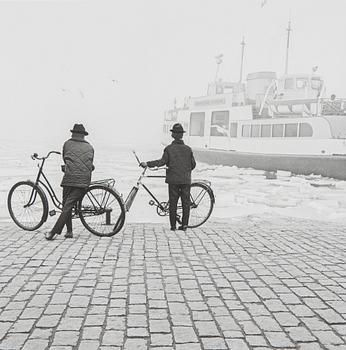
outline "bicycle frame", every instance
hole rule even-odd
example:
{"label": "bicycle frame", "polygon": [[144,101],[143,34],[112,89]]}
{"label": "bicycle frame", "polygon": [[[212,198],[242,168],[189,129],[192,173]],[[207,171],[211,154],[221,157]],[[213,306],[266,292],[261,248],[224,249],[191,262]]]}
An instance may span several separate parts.
{"label": "bicycle frame", "polygon": [[[48,153],[47,157],[38,158],[37,154],[35,153],[32,157],[33,160],[37,159],[42,161],[40,165],[38,165],[39,169],[34,185],[37,186],[41,185],[48,193],[51,199],[53,204],[58,210],[62,210],[62,203],[58,198],[48,179],[44,173],[43,171],[43,167],[47,158],[48,158],[51,153],[61,154],[60,153],[60,152],[53,151]],[[29,203],[25,206],[29,206],[35,201],[37,194],[37,192],[33,190],[29,200]],[[41,180],[41,176],[43,177],[44,181]]]}
{"label": "bicycle frame", "polygon": [[125,207],[126,211],[129,211],[132,205],[136,195],[140,186],[143,187],[153,200],[154,202],[152,205],[155,203],[158,208],[163,212],[167,212],[167,208],[161,204],[161,203],[143,182],[142,183],[143,178],[165,178],[165,176],[163,175],[145,175],[146,172],[148,168],[144,168],[137,181],[136,186],[133,187],[129,193],[125,201]]}
{"label": "bicycle frame", "polygon": [[[153,203],[149,202],[150,205],[154,205],[156,202],[156,205],[163,213],[168,214],[168,209],[167,205],[163,206],[161,201],[160,203],[159,201],[149,189],[147,186],[142,183],[141,184],[141,185],[153,199],[155,203]],[[145,177],[152,178],[165,178],[165,176],[159,176],[149,175]],[[164,203],[167,204],[167,202]]]}
{"label": "bicycle frame", "polygon": [[[63,207],[62,202],[58,198],[54,190],[45,174],[44,175],[43,168],[46,160],[51,153],[55,153],[60,154],[60,152],[52,151],[45,157],[39,158],[36,153],[32,157],[32,159],[42,160],[41,164],[38,165],[39,169],[35,182],[35,186],[42,186],[48,193],[50,197],[55,208],[61,211]],[[89,198],[91,202],[95,203],[92,209],[88,208],[82,208],[83,211],[89,215],[87,216],[93,216],[103,214],[103,210],[99,211],[95,208],[102,208],[104,203],[99,203],[97,199],[92,194],[88,194]],[[103,185],[109,187],[114,187],[114,179],[106,179],[92,182],[91,185]],[[37,195],[37,191],[33,190],[30,197],[28,204],[26,206],[32,205],[35,201]],[[72,218],[78,217],[78,206],[76,205],[72,213]],[[55,211],[49,211],[50,215],[54,215]],[[106,198],[102,198],[102,202],[104,202]],[[40,179],[43,178],[43,180]]]}
{"label": "bicycle frame", "polygon": [[[44,174],[42,169],[44,161],[43,161],[38,174],[35,184],[40,184],[45,188],[49,195],[54,205],[57,209],[62,210],[62,203],[57,197],[55,192],[45,174]],[[45,181],[46,182],[44,182],[40,180],[40,176],[42,176]]]}

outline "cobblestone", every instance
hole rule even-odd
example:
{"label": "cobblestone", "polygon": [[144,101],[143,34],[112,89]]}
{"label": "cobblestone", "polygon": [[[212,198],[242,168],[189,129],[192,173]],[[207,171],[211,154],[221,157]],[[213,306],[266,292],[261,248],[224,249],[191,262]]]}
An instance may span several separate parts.
{"label": "cobblestone", "polygon": [[284,218],[262,218],[253,216],[243,220],[210,224],[183,232],[171,232],[156,224],[131,224],[114,237],[101,239],[88,233],[78,223],[74,240],[64,240],[62,235],[52,242],[45,241],[41,232],[24,232],[9,224],[3,224],[0,230],[0,350],[147,350],[268,350],[272,349],[323,350],[346,350],[346,258],[344,252],[346,241],[345,229],[342,225]]}

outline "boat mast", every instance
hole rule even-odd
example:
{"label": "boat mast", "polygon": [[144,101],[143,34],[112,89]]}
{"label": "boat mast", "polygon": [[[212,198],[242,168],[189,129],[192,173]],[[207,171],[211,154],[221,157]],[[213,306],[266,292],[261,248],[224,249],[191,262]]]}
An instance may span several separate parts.
{"label": "boat mast", "polygon": [[223,54],[219,54],[218,56],[215,56],[215,58],[217,65],[215,77],[215,82],[217,82],[218,78],[219,68],[223,60]]}
{"label": "boat mast", "polygon": [[243,82],[242,81],[243,67],[244,51],[245,45],[244,36],[243,36],[241,44],[242,48],[241,57],[240,74],[239,83]]}
{"label": "boat mast", "polygon": [[287,40],[286,53],[285,70],[285,74],[289,73],[288,72],[288,61],[289,49],[290,33],[292,29],[291,28],[291,20],[289,19],[287,31]]}

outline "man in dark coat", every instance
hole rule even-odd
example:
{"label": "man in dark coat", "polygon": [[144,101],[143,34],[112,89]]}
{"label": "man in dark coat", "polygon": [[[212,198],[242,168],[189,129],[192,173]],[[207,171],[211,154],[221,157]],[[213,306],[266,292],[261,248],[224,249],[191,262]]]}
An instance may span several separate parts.
{"label": "man in dark coat", "polygon": [[170,131],[172,132],[173,142],[165,148],[161,159],[157,160],[139,163],[143,167],[167,166],[166,175],[166,183],[168,184],[169,194],[169,213],[171,230],[176,230],[177,208],[177,204],[180,196],[183,210],[182,225],[177,229],[185,231],[188,225],[190,210],[190,198],[191,176],[191,171],[195,168],[196,164],[191,148],[189,146],[185,145],[182,139],[184,131],[182,125],[177,122]]}
{"label": "man in dark coat", "polygon": [[63,188],[63,209],[56,223],[50,232],[46,236],[46,240],[53,240],[56,234],[61,234],[63,228],[66,224],[67,231],[64,238],[73,238],[72,227],[72,210],[75,205],[83,196],[91,181],[91,173],[94,169],[93,161],[94,157],[94,149],[84,138],[88,134],[82,124],[75,124],[72,130],[72,137],[64,143],[62,156],[65,164],[63,167],[64,174],[61,185]]}

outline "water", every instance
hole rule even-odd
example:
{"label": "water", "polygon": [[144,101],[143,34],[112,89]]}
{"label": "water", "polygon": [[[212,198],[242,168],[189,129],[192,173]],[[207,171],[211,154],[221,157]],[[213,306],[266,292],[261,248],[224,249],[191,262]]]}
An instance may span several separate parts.
{"label": "water", "polygon": [[[210,220],[227,220],[231,218],[240,218],[252,214],[281,215],[330,221],[343,221],[346,217],[346,182],[317,176],[291,176],[286,172],[279,172],[277,179],[267,180],[263,171],[224,166],[215,166],[198,163],[193,175],[193,179],[206,179],[211,181],[216,199],[215,207]],[[30,155],[36,151],[43,154],[52,149],[32,140],[29,145],[21,143],[3,142],[0,149],[0,221],[11,221],[7,209],[7,194],[12,185],[18,181],[30,179],[34,180],[37,173],[37,162],[31,160]],[[96,168],[93,174],[93,180],[112,178],[116,180],[116,188],[125,198],[135,183],[141,171],[129,145],[123,145],[100,143],[95,143],[95,164]],[[140,189],[133,205],[126,218],[126,222],[151,222],[168,224],[168,218],[158,216],[154,207],[148,205],[150,198],[144,189]],[[61,157],[53,154],[46,163],[45,172],[58,196],[61,196],[60,182],[62,177],[60,166],[62,162]],[[153,146],[137,145],[137,154],[144,161],[161,158],[162,146],[158,144]],[[146,183],[155,195],[162,201],[166,201],[168,196],[167,186],[163,179],[145,179]],[[49,227],[57,218],[53,216],[45,225]],[[50,204],[50,210],[54,207]]]}

